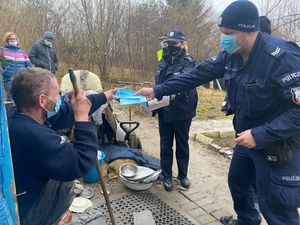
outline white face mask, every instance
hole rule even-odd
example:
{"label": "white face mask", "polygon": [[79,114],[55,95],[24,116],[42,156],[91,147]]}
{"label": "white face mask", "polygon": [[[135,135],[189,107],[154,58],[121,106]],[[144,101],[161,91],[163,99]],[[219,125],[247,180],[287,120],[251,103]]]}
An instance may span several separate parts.
{"label": "white face mask", "polygon": [[46,45],[50,46],[51,48],[52,46],[52,42],[45,39],[44,41]]}
{"label": "white face mask", "polygon": [[13,40],[15,41],[8,41],[8,44],[12,46],[17,46],[18,44],[17,40]]}

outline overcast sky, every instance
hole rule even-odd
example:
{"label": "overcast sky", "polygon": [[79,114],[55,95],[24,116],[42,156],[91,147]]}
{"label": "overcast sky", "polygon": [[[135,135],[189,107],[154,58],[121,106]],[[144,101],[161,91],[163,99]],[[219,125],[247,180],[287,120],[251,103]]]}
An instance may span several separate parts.
{"label": "overcast sky", "polygon": [[[208,2],[212,2],[213,4],[214,9],[215,9],[217,14],[221,14],[224,9],[231,3],[236,0],[211,0],[213,1],[207,1],[209,5],[210,3]],[[259,6],[257,5],[255,0],[251,1],[258,7],[259,10]]]}

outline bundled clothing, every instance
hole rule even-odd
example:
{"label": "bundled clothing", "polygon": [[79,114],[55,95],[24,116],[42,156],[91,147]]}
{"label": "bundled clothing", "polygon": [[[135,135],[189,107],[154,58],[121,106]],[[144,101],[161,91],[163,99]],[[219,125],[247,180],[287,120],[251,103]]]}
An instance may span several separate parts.
{"label": "bundled clothing", "polygon": [[[32,215],[31,208],[40,201],[44,201],[40,197],[50,180],[66,182],[82,177],[91,170],[97,156],[98,144],[96,133],[91,122],[75,122],[73,113],[70,102],[64,101],[61,106],[59,112],[48,120],[49,124],[40,124],[27,115],[16,112],[9,116],[9,129],[16,184],[17,194],[24,193],[18,196],[19,212],[21,224],[26,221],[26,216]],[[92,104],[90,114],[106,103],[106,96],[102,93],[87,96]],[[72,127],[74,124],[74,142],[69,143],[64,141],[60,136],[55,133],[55,130],[59,130]],[[58,187],[63,187],[63,185],[58,185]]]}
{"label": "bundled clothing", "polygon": [[[176,142],[176,156],[178,167],[178,173],[180,178],[186,178],[187,176],[189,157],[189,147],[188,143],[189,133],[192,118],[196,115],[195,111],[197,106],[198,98],[196,89],[176,93],[175,99],[171,100],[170,105],[157,110],[159,119],[160,145],[160,152],[162,173],[165,179],[168,179],[172,177],[173,151],[173,141],[175,136]],[[194,67],[195,65],[195,61],[192,56],[188,55],[184,49],[175,57],[168,53],[166,48],[164,51],[164,55],[157,67],[156,84],[162,84],[172,78],[180,77],[183,72]]]}
{"label": "bundled clothing", "polygon": [[58,68],[58,62],[57,58],[56,51],[52,46],[48,45],[45,43],[45,39],[41,39],[37,41],[31,46],[29,53],[29,55],[30,61],[37,67],[43,68],[48,70],[55,74]]}
{"label": "bundled clothing", "polygon": [[[277,225],[299,225],[299,217],[297,209],[300,205],[300,142],[296,140],[300,135],[300,48],[296,44],[259,32],[246,63],[239,54],[232,54],[222,51],[214,58],[202,62],[192,69],[179,76],[164,83],[154,87],[155,96],[159,97],[189,90],[213,80],[223,77],[227,86],[228,101],[234,114],[233,122],[236,133],[240,133],[249,129],[256,143],[256,148],[249,149],[240,145],[236,145],[230,168],[228,181],[234,203],[234,208],[238,215],[238,224],[245,224],[257,225],[261,223],[261,218],[254,206],[254,194],[252,186],[256,183],[260,208],[268,224]],[[290,160],[283,165],[274,166],[273,164],[278,158],[269,155],[268,151],[273,144],[280,146],[291,138],[295,140],[289,147],[291,151]]]}
{"label": "bundled clothing", "polygon": [[3,77],[4,87],[6,93],[7,99],[7,101],[12,101],[11,94],[10,95],[11,86],[11,82],[13,78],[18,71],[23,68],[30,67],[32,65],[27,54],[18,46],[14,46],[7,44],[5,44],[3,49],[0,53],[0,55],[3,55],[4,61],[1,65],[3,73],[2,72]]}

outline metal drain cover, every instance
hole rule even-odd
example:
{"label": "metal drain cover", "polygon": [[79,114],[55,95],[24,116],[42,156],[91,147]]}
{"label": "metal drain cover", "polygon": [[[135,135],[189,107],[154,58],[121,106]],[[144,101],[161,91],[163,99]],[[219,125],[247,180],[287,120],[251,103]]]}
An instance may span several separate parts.
{"label": "metal drain cover", "polygon": [[[129,194],[116,199],[111,199],[111,204],[116,222],[119,225],[134,225],[134,221],[133,212],[139,212],[145,210],[149,210],[152,212],[154,221],[155,221],[156,225],[194,225],[191,221],[172,208],[160,199],[151,193],[147,191],[145,192],[133,192]],[[107,224],[111,224],[107,208],[105,202],[99,206],[104,214],[104,219]]]}

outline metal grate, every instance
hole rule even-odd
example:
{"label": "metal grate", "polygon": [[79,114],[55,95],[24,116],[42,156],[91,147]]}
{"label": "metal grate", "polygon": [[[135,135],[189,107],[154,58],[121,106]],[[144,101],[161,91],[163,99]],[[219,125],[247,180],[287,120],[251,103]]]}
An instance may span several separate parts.
{"label": "metal grate", "polygon": [[[114,213],[115,220],[118,225],[134,225],[133,212],[139,212],[145,210],[149,210],[152,212],[154,221],[156,222],[156,225],[194,225],[191,221],[172,208],[156,196],[149,192],[135,192],[130,194],[111,201],[111,203]],[[101,204],[100,207],[104,213],[106,223],[111,225],[107,209],[105,204]]]}

